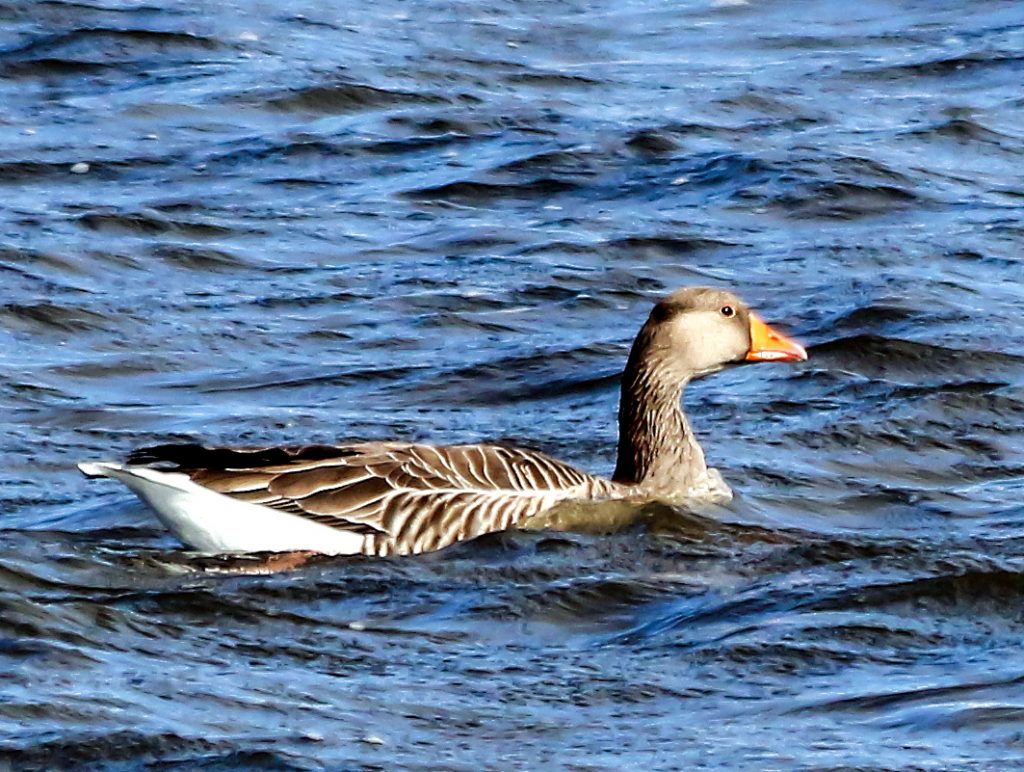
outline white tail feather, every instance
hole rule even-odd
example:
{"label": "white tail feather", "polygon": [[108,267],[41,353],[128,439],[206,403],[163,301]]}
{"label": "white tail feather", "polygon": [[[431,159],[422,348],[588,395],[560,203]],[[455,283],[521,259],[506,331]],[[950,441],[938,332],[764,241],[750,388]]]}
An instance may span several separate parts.
{"label": "white tail feather", "polygon": [[198,485],[183,473],[162,471],[142,466],[132,466],[109,462],[83,462],[77,466],[87,477],[108,477],[122,482],[155,511],[158,517],[185,545],[203,552],[219,553],[274,552],[307,550],[330,554],[356,554],[362,552],[364,536],[311,521],[300,516],[237,500]]}

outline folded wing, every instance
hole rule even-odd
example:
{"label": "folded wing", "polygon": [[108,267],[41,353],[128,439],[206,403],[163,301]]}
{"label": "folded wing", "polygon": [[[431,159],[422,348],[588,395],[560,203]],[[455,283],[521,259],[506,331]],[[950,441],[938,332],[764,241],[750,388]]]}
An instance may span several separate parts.
{"label": "folded wing", "polygon": [[332,527],[364,535],[365,552],[378,555],[415,553],[438,549],[454,542],[510,527],[553,506],[560,500],[606,496],[612,484],[537,452],[486,445],[431,446],[400,443],[363,443],[339,446],[321,445],[280,448],[224,449],[191,444],[158,446],[135,451],[128,463],[168,467],[186,473],[197,484],[242,501],[282,510]]}

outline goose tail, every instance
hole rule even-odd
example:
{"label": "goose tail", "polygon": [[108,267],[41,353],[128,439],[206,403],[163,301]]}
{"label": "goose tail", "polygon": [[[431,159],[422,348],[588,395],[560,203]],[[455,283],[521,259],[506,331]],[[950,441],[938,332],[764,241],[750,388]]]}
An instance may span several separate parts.
{"label": "goose tail", "polygon": [[112,462],[99,461],[97,462],[81,462],[77,464],[77,468],[88,478],[110,477],[114,477],[117,472],[123,471],[123,465]]}
{"label": "goose tail", "polygon": [[160,521],[187,547],[206,553],[235,553],[313,551],[328,554],[357,554],[363,552],[365,537],[361,534],[332,527],[280,510],[239,500],[194,483],[186,473],[161,470],[146,466],[104,461],[79,462],[78,469],[88,478],[113,478],[124,484],[155,512]]}

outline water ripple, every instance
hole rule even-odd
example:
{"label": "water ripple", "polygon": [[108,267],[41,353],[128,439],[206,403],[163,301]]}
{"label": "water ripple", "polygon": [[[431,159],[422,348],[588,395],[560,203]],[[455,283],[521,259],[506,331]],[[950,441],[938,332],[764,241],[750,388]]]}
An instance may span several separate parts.
{"label": "water ripple", "polygon": [[[1020,336],[1020,159],[1024,154],[1020,9],[992,0],[970,6],[802,6],[716,1],[669,8],[640,3],[424,3],[231,5],[7,1],[0,35],[0,186],[0,406],[5,419],[0,490],[0,765],[18,769],[167,767],[224,769],[449,768],[1007,769],[1018,765],[1024,453],[1024,344]],[[512,442],[547,451],[595,472],[610,472],[615,456],[617,382],[633,335],[656,297],[680,284],[733,284],[770,321],[808,343],[811,360],[796,367],[739,367],[687,387],[687,408],[708,455],[737,492],[731,506],[697,514],[662,505],[558,510],[531,525],[569,528],[492,534],[437,554],[399,560],[318,558],[287,572],[269,556],[205,556],[186,552],[122,489],[81,479],[73,464],[156,443],[194,441],[262,446],[369,438]]]}

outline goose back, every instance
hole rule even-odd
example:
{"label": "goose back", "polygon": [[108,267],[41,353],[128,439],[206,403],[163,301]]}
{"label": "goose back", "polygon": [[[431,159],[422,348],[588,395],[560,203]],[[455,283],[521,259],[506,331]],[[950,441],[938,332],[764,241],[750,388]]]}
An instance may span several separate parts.
{"label": "goose back", "polygon": [[128,461],[186,473],[194,483],[239,500],[285,511],[321,524],[362,535],[364,554],[381,555],[416,553],[439,549],[455,542],[514,526],[564,500],[604,498],[614,494],[619,485],[586,473],[540,452],[494,445],[435,446],[390,442],[374,442],[345,445],[231,449],[189,444],[162,445],[135,451]]}

